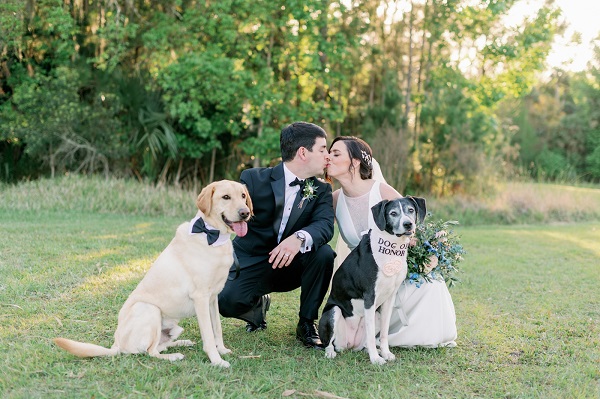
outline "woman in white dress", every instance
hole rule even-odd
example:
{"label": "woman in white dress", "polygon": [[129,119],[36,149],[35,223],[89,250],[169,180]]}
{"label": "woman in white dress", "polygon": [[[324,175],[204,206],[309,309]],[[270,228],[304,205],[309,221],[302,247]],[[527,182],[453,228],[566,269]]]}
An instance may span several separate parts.
{"label": "woman in white dress", "polygon": [[[375,226],[370,208],[383,199],[391,200],[402,196],[394,189],[386,183],[367,143],[357,137],[341,136],[335,138],[330,147],[326,175],[340,183],[341,187],[333,193],[334,208],[340,234],[336,248],[337,255],[335,269],[339,266],[351,250],[358,245],[363,234]],[[432,348],[444,346],[452,347],[456,345],[455,340],[457,336],[455,309],[446,283],[436,280],[422,284],[418,287],[405,280],[398,290],[390,325],[389,338],[389,346],[410,347],[427,347]]]}

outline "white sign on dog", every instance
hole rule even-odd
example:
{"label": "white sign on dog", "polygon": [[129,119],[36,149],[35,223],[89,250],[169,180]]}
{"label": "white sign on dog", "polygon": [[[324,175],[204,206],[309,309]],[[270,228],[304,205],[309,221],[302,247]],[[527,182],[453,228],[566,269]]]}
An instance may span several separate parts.
{"label": "white sign on dog", "polygon": [[406,258],[408,245],[410,240],[408,236],[402,236],[398,237],[390,234],[373,229],[371,232],[371,237],[370,241],[372,253],[376,263],[382,272],[387,276],[392,276],[401,273],[407,274],[407,267]]}

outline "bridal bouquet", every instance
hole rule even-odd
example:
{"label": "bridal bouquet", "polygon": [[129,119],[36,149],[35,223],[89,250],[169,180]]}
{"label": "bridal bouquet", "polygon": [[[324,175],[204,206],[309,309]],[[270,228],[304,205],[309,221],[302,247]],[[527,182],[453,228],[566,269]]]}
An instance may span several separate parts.
{"label": "bridal bouquet", "polygon": [[459,280],[454,276],[459,271],[458,265],[462,260],[465,253],[458,236],[451,230],[451,226],[458,225],[458,221],[444,221],[440,220],[435,222],[427,222],[417,226],[415,235],[411,239],[407,256],[408,271],[407,275],[407,279],[410,283],[414,283],[419,287],[423,283],[432,281],[434,279],[446,282],[450,288]]}

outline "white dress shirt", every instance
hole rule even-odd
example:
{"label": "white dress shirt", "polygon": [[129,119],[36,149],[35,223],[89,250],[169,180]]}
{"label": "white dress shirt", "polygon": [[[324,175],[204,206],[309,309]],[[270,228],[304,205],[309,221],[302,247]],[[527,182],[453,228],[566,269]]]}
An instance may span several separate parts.
{"label": "white dress shirt", "polygon": [[[284,209],[278,235],[278,242],[280,242],[283,233],[290,216],[295,199],[300,188],[300,185],[292,186],[288,185],[297,178],[287,167],[284,162],[283,166],[285,178],[285,190]],[[303,245],[300,249],[300,253],[310,252],[313,242],[312,238],[309,233],[303,230],[298,230],[304,233],[306,239]]]}

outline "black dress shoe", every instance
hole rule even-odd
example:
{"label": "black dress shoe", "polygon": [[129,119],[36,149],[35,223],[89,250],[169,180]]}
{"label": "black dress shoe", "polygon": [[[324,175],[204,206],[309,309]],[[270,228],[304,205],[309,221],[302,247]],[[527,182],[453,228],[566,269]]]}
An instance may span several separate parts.
{"label": "black dress shoe", "polygon": [[322,343],[313,321],[307,321],[301,320],[298,324],[296,331],[296,338],[302,342],[305,347],[319,349],[323,349]]}
{"label": "black dress shoe", "polygon": [[248,322],[246,325],[246,332],[250,332],[259,331],[265,330],[267,328],[267,324],[266,321],[264,321],[258,325],[252,324],[254,323]]}
{"label": "black dress shoe", "polygon": [[257,323],[247,321],[246,330],[248,332],[261,331],[267,329],[266,314],[270,307],[271,300],[270,299],[270,295],[267,294],[262,296],[259,300],[256,305],[251,311],[244,315],[243,319],[249,320],[251,315],[251,320],[261,320]]}

